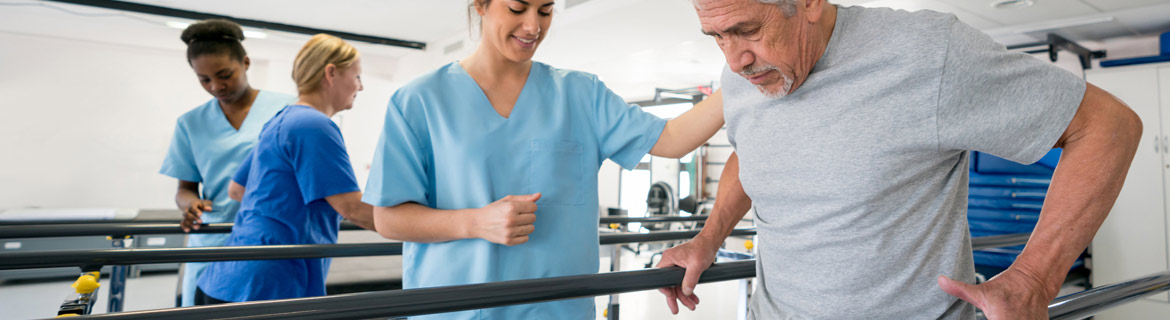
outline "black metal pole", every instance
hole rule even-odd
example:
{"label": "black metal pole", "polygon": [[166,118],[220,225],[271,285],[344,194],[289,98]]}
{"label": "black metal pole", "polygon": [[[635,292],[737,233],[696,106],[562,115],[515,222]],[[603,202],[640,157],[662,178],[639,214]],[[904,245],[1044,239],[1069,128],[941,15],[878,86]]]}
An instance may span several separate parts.
{"label": "black metal pole", "polygon": [[414,49],[425,50],[426,44],[422,42],[380,37],[333,30],[320,29],[251,19],[245,19],[222,15],[184,10],[152,5],[120,1],[106,0],[47,0],[50,1],[108,9],[194,20],[201,20],[217,18],[232,20],[242,26],[309,35],[314,35],[320,33],[325,33],[349,40]]}
{"label": "black metal pole", "polygon": [[[0,270],[97,265],[129,265],[159,263],[287,259],[392,255],[400,255],[402,251],[402,243],[364,243],[358,244],[285,245],[263,246],[213,247],[183,248],[86,250],[60,250],[5,253],[0,254]],[[600,236],[600,245],[611,244],[691,239],[698,231],[684,231],[682,232],[666,232],[605,234]],[[736,229],[732,235],[755,235],[755,229]]]}
{"label": "black metal pole", "polygon": [[279,245],[263,246],[212,247],[153,249],[64,250],[21,252],[0,254],[0,270],[60,267],[150,264],[159,263],[200,262],[225,261],[286,259],[369,256],[390,255],[402,255],[402,243],[362,243],[356,244]]}
{"label": "black metal pole", "polygon": [[1083,319],[1106,309],[1120,305],[1147,296],[1170,290],[1170,271],[1167,271],[1124,282],[1100,287],[1059,298],[1049,305],[1049,319]]}
{"label": "black metal pole", "polygon": [[[13,225],[0,226],[0,239],[40,238],[49,237],[103,236],[149,235],[172,234],[184,234],[178,223],[90,223],[78,224]],[[191,231],[190,233],[230,233],[233,226],[232,223],[201,224],[200,229]]]}
{"label": "black metal pole", "polygon": [[694,215],[692,216],[670,216],[648,217],[635,217],[615,216],[601,217],[599,223],[603,224],[620,223],[618,224],[631,223],[649,223],[672,222],[689,222],[704,221],[709,217],[706,215]]}
{"label": "black metal pole", "polygon": [[1026,244],[1029,238],[1031,233],[1021,233],[1015,234],[989,236],[972,238],[972,244],[973,250],[981,250],[985,249],[1006,247]]}
{"label": "black metal pole", "polygon": [[[688,240],[696,236],[700,231],[672,231],[641,233],[625,233],[603,234],[600,237],[600,244],[602,245],[659,241],[684,240]],[[734,229],[730,236],[747,236],[756,234],[756,229],[745,228],[743,229]]]}
{"label": "black metal pole", "polygon": [[[200,262],[277,259],[288,259],[393,255],[400,255],[402,251],[402,243],[363,243],[359,244],[300,245],[221,247],[150,249],[65,250],[4,253],[0,254],[0,270],[63,267],[148,264],[155,263]],[[603,234],[598,241],[600,245],[678,240],[688,240],[697,235],[698,231],[678,231],[668,232]],[[989,248],[1024,244],[1027,240],[1026,234],[972,238],[972,244],[976,250]],[[747,236],[756,234],[756,229],[736,229],[730,235],[735,236]]]}
{"label": "black metal pole", "polygon": [[[589,297],[653,289],[680,284],[684,272],[683,268],[667,268],[550,278],[497,282],[469,285],[360,293],[306,298],[226,304],[222,305],[153,310],[84,316],[88,319],[225,319],[361,319],[407,316],[478,309],[555,300]],[[715,264],[704,272],[699,281],[703,283],[755,277],[755,260]]]}
{"label": "black metal pole", "polygon": [[[100,222],[92,223],[25,224],[9,225],[0,225],[0,239],[89,236],[109,236],[179,234],[186,233],[180,228],[178,223],[144,223],[124,222],[120,223]],[[696,221],[706,221],[707,215],[695,216],[638,217],[614,216],[600,218],[600,224],[623,223],[650,223]],[[201,224],[199,229],[192,229],[189,233],[201,234],[208,233],[230,233],[234,223],[229,223]],[[339,228],[344,231],[363,229],[347,221],[343,221]]]}

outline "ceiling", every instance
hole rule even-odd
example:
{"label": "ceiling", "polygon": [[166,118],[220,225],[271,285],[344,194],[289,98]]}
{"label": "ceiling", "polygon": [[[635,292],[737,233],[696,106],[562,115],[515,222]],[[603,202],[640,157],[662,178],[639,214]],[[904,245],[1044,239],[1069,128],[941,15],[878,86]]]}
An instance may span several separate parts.
{"label": "ceiling", "polygon": [[[597,74],[617,93],[631,100],[647,99],[657,87],[673,89],[707,84],[718,79],[723,63],[722,54],[711,39],[700,34],[698,21],[690,2],[685,0],[557,0],[557,14],[548,37],[541,46],[535,59],[560,68],[581,70]],[[422,69],[430,69],[465,56],[475,45],[468,37],[466,0],[336,0],[327,2],[310,0],[130,0],[140,3],[193,11],[428,43],[427,52],[366,44],[361,50],[393,57],[428,56]],[[837,4],[949,12],[1007,45],[1038,42],[1050,31],[1077,41],[1098,40],[1124,36],[1147,35],[1170,31],[1170,0],[1035,0],[1031,8],[993,9],[990,0],[829,0]],[[104,18],[101,24],[89,28],[109,34],[120,23],[126,26],[117,30],[137,29],[166,35],[167,43],[173,46],[174,29],[144,24],[142,19]],[[31,8],[23,12],[46,15],[35,19],[31,16],[22,23],[63,24],[93,23],[75,16],[58,14],[43,8]],[[288,35],[270,38],[264,41],[304,42],[304,36]],[[464,49],[448,54],[443,49],[460,41]],[[21,28],[21,23],[0,21],[0,28]],[[165,17],[150,17],[156,21],[173,20]],[[400,79],[414,78],[414,74],[402,74]],[[101,9],[85,8],[84,12],[95,12]]]}
{"label": "ceiling", "polygon": [[[466,0],[346,0],[325,2],[309,0],[129,0],[134,2],[200,12],[378,36],[431,43],[467,32]],[[1073,37],[1089,40],[1126,35],[1136,35],[1162,31],[1170,26],[1170,0],[1035,0],[1031,7],[996,9],[991,4],[992,0],[829,0],[835,4],[894,8],[912,11],[925,9],[956,14],[963,21],[981,30],[994,31],[1001,35],[993,35],[1011,42],[1021,39],[1010,34],[1016,29],[1034,33],[1044,33],[1045,22],[1064,21],[1064,25],[1092,22],[1083,18],[1114,17],[1110,20],[1076,26],[1089,26],[1097,32],[1075,33]],[[654,3],[659,7],[689,7],[689,2],[681,0],[670,3],[648,0],[625,0],[630,3]],[[564,2],[558,5],[564,13],[600,0],[569,0],[565,3],[582,4],[566,11]],[[658,17],[668,17],[662,14],[651,14]],[[622,12],[611,12],[618,16]],[[693,15],[692,11],[682,15]]]}
{"label": "ceiling", "polygon": [[1009,45],[1040,41],[1051,31],[1076,41],[1093,40],[1102,40],[1115,37],[1153,34],[1170,30],[1170,0],[1033,0],[1033,6],[999,9],[992,6],[993,0],[839,0],[832,2],[844,5],[857,5],[873,7],[888,7],[912,11],[925,9],[953,13],[961,20],[987,33],[1002,43]]}
{"label": "ceiling", "polygon": [[[554,25],[536,58],[557,67],[584,70],[600,75],[609,86],[623,96],[644,98],[651,94],[655,87],[678,88],[710,83],[717,78],[723,62],[723,56],[711,40],[698,32],[698,20],[688,0],[567,0],[559,1]],[[953,13],[963,21],[988,33],[1001,42],[1010,45],[1042,41],[1050,31],[1077,41],[1098,40],[1116,37],[1152,34],[1170,30],[1170,0],[1034,0],[1032,7],[997,9],[991,5],[992,0],[829,0],[835,4],[893,8],[913,11],[925,9]],[[135,2],[189,10],[401,39],[426,42],[436,52],[456,42],[467,41],[467,0],[348,0],[324,2],[307,0],[131,0]],[[468,48],[437,60],[441,62],[462,58]],[[464,47],[474,47],[470,40]]]}
{"label": "ceiling", "polygon": [[131,2],[250,19],[377,36],[411,41],[432,42],[446,38],[455,33],[467,31],[467,0],[339,0],[335,1],[299,0],[128,0]]}

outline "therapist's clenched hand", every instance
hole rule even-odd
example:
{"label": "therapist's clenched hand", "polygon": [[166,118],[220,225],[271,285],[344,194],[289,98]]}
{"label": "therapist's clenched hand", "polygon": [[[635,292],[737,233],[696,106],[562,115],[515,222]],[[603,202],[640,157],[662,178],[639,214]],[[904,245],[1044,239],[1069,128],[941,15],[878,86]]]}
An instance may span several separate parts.
{"label": "therapist's clenched hand", "polygon": [[185,232],[190,232],[191,229],[198,229],[200,224],[202,224],[201,216],[203,212],[212,211],[212,202],[208,200],[198,200],[194,201],[191,201],[184,210],[183,214],[183,218],[180,225],[181,229]]}
{"label": "therapist's clenched hand", "polygon": [[524,243],[529,240],[529,235],[535,231],[534,223],[536,219],[537,206],[535,202],[541,198],[541,193],[526,195],[510,195],[496,201],[482,208],[480,213],[475,214],[474,233],[475,237],[484,239],[494,243],[510,246]]}

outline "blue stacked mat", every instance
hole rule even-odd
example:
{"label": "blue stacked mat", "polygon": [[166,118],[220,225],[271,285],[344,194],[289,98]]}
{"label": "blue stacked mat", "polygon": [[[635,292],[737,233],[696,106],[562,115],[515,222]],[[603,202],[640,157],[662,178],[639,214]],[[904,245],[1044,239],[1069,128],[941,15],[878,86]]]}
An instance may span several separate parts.
{"label": "blue stacked mat", "polygon": [[[968,206],[968,220],[972,236],[976,237],[1031,232],[1034,228],[1038,220],[1048,186],[1061,153],[1061,149],[1054,149],[1037,163],[1030,165],[1023,165],[987,154],[978,152],[972,152]],[[996,269],[1003,269],[1010,266],[1023,248],[1023,246],[974,251],[975,266]],[[1074,267],[1080,266],[1083,262],[1079,260]]]}

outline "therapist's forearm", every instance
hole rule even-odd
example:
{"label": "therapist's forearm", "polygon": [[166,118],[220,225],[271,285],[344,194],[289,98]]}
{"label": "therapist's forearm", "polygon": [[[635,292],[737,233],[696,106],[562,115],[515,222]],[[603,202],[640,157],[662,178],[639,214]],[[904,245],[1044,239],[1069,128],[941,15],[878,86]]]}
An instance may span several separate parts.
{"label": "therapist's forearm", "polygon": [[472,238],[469,224],[473,221],[470,217],[476,209],[444,210],[436,209],[411,202],[401,204],[391,207],[374,207],[374,220],[377,232],[385,238],[404,241],[425,243],[442,242]]}
{"label": "therapist's forearm", "polygon": [[721,175],[713,209],[703,228],[696,237],[697,240],[713,243],[717,246],[723,242],[731,233],[739,222],[751,208],[752,202],[745,192],[739,178],[739,163],[737,154],[733,152],[727,160]]}
{"label": "therapist's forearm", "polygon": [[349,207],[343,215],[343,217],[360,227],[367,230],[376,231],[376,228],[373,217],[373,206],[364,203],[359,200]]}
{"label": "therapist's forearm", "polygon": [[371,231],[375,230],[373,215],[373,206],[372,206],[361,201],[362,193],[359,191],[350,192],[332,195],[325,198],[332,208],[336,211],[343,217],[358,226]]}
{"label": "therapist's forearm", "polygon": [[[1112,105],[1114,112],[1101,112],[1089,113],[1087,119],[1074,119],[1074,123],[1083,122],[1085,128],[1067,135],[1058,146],[1064,148],[1061,159],[1053,177],[1040,218],[1025,249],[1019,256],[1012,267],[1021,270],[1040,281],[1050,298],[1055,297],[1075,260],[1088,245],[1112,208],[1120,191],[1137,147],[1141,134],[1141,121],[1118,101],[1116,105]],[[1093,103],[1087,95],[1085,103]],[[1080,112],[1087,112],[1083,104]]]}
{"label": "therapist's forearm", "polygon": [[721,89],[697,104],[690,110],[679,116],[667,122],[658,140],[649,153],[659,157],[678,158],[683,156],[697,148],[709,139],[724,125],[723,112],[723,102]]}
{"label": "therapist's forearm", "polygon": [[190,189],[190,187],[186,186],[180,186],[177,190],[175,198],[175,202],[177,207],[182,211],[186,211],[191,205],[194,202],[201,200],[197,190],[199,184],[195,183],[191,183],[195,185],[195,190]]}

